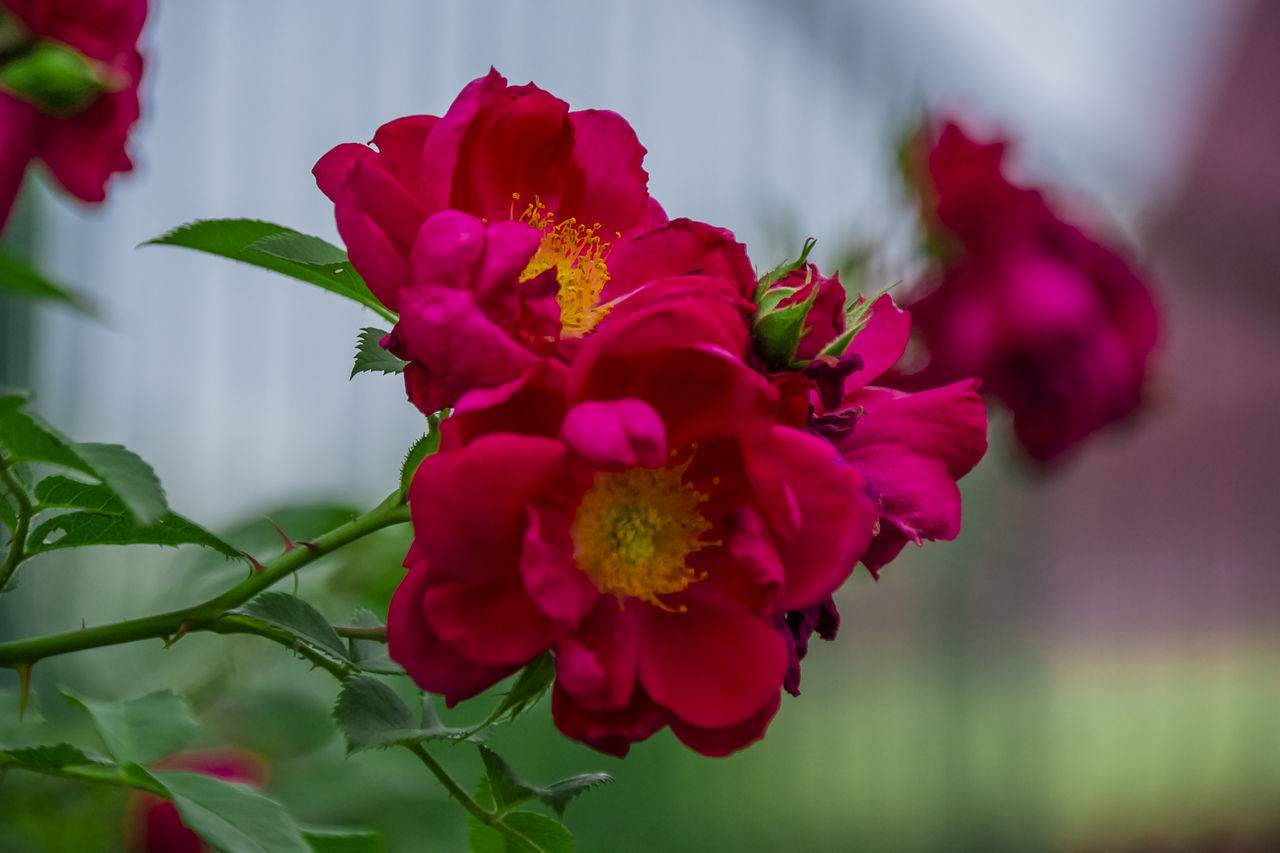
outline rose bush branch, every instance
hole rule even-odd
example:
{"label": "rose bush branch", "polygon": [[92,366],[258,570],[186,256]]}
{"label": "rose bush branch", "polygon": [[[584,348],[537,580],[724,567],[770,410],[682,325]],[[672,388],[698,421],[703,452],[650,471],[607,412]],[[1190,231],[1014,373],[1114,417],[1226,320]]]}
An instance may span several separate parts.
{"label": "rose bush branch", "polygon": [[13,574],[25,556],[26,541],[33,512],[32,504],[25,490],[5,460],[0,457],[0,478],[5,490],[12,496],[17,504],[17,526],[13,534],[5,561],[0,567],[0,595],[4,592],[5,588]]}
{"label": "rose bush branch", "polygon": [[230,623],[218,623],[228,611],[246,602],[258,593],[323,556],[381,529],[409,521],[408,509],[395,494],[367,513],[283,554],[264,564],[245,580],[218,596],[190,607],[101,626],[39,637],[0,643],[0,667],[17,668],[31,665],[44,658],[82,650],[155,638],[167,638],[171,642],[179,636],[192,631],[209,630],[217,631]]}

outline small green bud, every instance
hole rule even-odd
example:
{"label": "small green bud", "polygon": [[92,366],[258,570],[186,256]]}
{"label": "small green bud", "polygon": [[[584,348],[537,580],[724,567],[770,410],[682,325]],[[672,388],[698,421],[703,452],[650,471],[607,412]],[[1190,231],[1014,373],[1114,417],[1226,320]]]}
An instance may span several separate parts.
{"label": "small green bud", "polygon": [[87,58],[67,45],[49,41],[39,41],[24,53],[12,59],[0,68],[0,88],[54,116],[65,117],[81,112],[106,88],[105,82]]}

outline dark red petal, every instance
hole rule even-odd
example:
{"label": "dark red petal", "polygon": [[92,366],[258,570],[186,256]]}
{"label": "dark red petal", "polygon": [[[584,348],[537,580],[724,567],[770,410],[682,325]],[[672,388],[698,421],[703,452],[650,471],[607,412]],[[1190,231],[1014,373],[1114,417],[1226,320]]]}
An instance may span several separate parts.
{"label": "dark red petal", "polygon": [[573,633],[561,639],[556,646],[556,686],[571,695],[582,707],[594,711],[612,711],[625,708],[631,701],[635,689],[638,652],[638,635],[635,606],[624,610],[612,596],[599,596],[590,614]]}
{"label": "dark red petal", "polygon": [[[763,432],[772,422],[778,394],[762,375],[746,366],[740,359],[721,349],[672,345],[681,337],[667,338],[667,344],[661,345],[663,325],[660,318],[640,317],[632,319],[655,324],[648,333],[627,321],[612,328],[607,335],[588,337],[588,343],[570,369],[568,396],[570,400],[633,398],[645,401],[657,411],[666,425],[670,447],[682,447],[699,438],[722,434],[739,435]],[[664,328],[674,331],[681,327],[680,312],[673,307],[661,309],[673,322]],[[628,351],[638,341],[628,334],[635,329],[653,348],[638,352]]]}
{"label": "dark red petal", "polygon": [[847,454],[846,459],[866,477],[872,494],[876,497],[882,522],[889,522],[918,545],[922,539],[938,540],[952,540],[959,534],[961,519],[961,495],[954,478],[943,462],[934,458],[913,453],[902,445],[874,444]]}
{"label": "dark red petal", "polygon": [[731,231],[688,219],[677,219],[632,239],[616,244],[608,261],[610,279],[601,295],[601,301],[611,301],[657,279],[681,276],[717,276],[732,283],[738,296],[747,299],[752,297],[756,282],[755,275],[744,246],[736,241]]}
{"label": "dark red petal", "polygon": [[871,386],[846,397],[844,407],[864,410],[851,434],[839,447],[846,454],[859,448],[879,443],[899,444],[918,454],[942,460],[956,480],[970,471],[987,450],[987,420],[985,406],[977,390],[980,382],[971,379],[915,393],[909,393]]}
{"label": "dark red petal", "polygon": [[575,629],[600,598],[599,591],[587,575],[576,567],[571,532],[572,517],[568,514],[540,507],[530,507],[527,511],[528,521],[519,568],[528,597],[542,614],[564,626]]}
{"label": "dark red petal", "polygon": [[400,311],[400,293],[411,285],[411,276],[406,259],[376,223],[362,211],[348,191],[347,196],[336,204],[335,215],[338,230],[347,248],[351,263],[364,279],[373,295],[391,311]]}
{"label": "dark red petal", "polygon": [[646,230],[653,222],[648,206],[647,175],[642,164],[646,152],[630,125],[616,113],[600,110],[569,112],[568,118],[573,134],[573,158],[583,174],[582,202],[567,213],[587,224],[601,223],[601,237],[610,243],[618,232],[625,238]]}
{"label": "dark red petal", "polygon": [[703,755],[711,757],[723,757],[740,750],[761,739],[780,706],[781,696],[780,691],[773,699],[756,713],[742,722],[725,728],[711,729],[694,727],[678,719],[672,719],[670,725],[675,736],[685,745]]}
{"label": "dark red petal", "polygon": [[435,454],[422,461],[411,483],[409,498],[416,544],[433,559],[433,570],[456,580],[504,577],[519,585],[517,563],[525,528],[525,507],[537,493],[553,486],[562,476],[566,451],[559,441],[504,433],[480,437],[459,452]]}
{"label": "dark red petal", "polygon": [[662,419],[653,408],[641,400],[620,399],[611,401],[589,401],[578,404],[568,411],[561,428],[560,438],[579,456],[596,466],[612,469],[631,467],[659,468],[667,462],[667,435]]}
{"label": "dark red petal", "polygon": [[894,365],[902,355],[910,336],[911,324],[910,314],[896,306],[888,294],[884,294],[875,300],[865,321],[865,326],[854,337],[846,354],[856,354],[863,359],[862,368],[851,375],[845,384],[847,389],[859,388],[867,384]]}
{"label": "dark red petal", "polygon": [[688,724],[701,728],[723,728],[744,722],[778,694],[789,662],[788,647],[769,620],[735,607],[691,609],[687,612],[669,612],[641,604],[638,674],[640,681],[654,701]]}
{"label": "dark red petal", "polygon": [[423,613],[439,638],[456,649],[461,656],[487,666],[522,665],[548,649],[565,631],[565,626],[551,619],[533,604],[518,577],[500,578],[487,582],[447,583],[425,589],[422,601]]}
{"label": "dark red petal", "polygon": [[645,740],[666,725],[666,715],[638,686],[626,708],[610,711],[592,711],[577,701],[557,683],[552,692],[552,712],[557,728],[566,736],[584,743],[599,751],[619,757],[626,756],[632,743]]}
{"label": "dark red petal", "polygon": [[[799,519],[798,530],[779,529],[775,539],[779,557],[786,568],[786,587],[778,603],[778,610],[800,609],[824,600],[847,579],[870,543],[877,517],[876,507],[868,497],[864,478],[854,467],[840,462],[834,448],[822,439],[787,427],[775,427],[767,439],[749,447],[747,459],[753,482],[761,484],[782,481],[794,506],[785,517]],[[767,514],[778,501],[769,491],[760,496]],[[767,517],[779,518],[775,512]]]}
{"label": "dark red petal", "polygon": [[466,658],[453,646],[441,640],[426,618],[424,610],[424,598],[429,580],[427,565],[423,560],[414,561],[410,552],[411,569],[391,598],[387,621],[388,652],[392,660],[401,665],[417,685],[427,691],[445,696],[450,705],[481,692],[519,668],[520,663],[502,666],[485,665]]}
{"label": "dark red petal", "polygon": [[322,156],[313,167],[312,172],[321,191],[332,201],[336,203],[342,198],[348,170],[357,162],[365,162],[377,168],[379,155],[367,146],[356,143],[343,143],[335,147]]}

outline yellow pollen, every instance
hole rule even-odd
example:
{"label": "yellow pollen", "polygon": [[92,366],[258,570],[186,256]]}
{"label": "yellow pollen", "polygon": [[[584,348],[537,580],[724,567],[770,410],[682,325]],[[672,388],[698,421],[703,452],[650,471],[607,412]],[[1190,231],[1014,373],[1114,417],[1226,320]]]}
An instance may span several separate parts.
{"label": "yellow pollen", "polygon": [[686,465],[657,469],[633,468],[618,472],[599,472],[580,504],[571,527],[576,565],[591,578],[602,593],[615,593],[621,605],[626,597],[638,598],[666,610],[672,610],[657,596],[678,592],[706,576],[685,564],[688,555],[715,543],[697,541],[711,526],[698,509],[709,498],[681,481]]}
{"label": "yellow pollen", "polygon": [[598,304],[598,299],[609,278],[606,261],[611,245],[599,237],[600,224],[585,225],[572,217],[557,223],[554,214],[536,197],[517,218],[515,211],[521,196],[513,193],[512,218],[532,226],[544,232],[539,247],[520,277],[522,282],[551,269],[555,268],[559,286],[557,298],[561,313],[562,335],[566,337],[581,337],[592,331],[612,306]]}

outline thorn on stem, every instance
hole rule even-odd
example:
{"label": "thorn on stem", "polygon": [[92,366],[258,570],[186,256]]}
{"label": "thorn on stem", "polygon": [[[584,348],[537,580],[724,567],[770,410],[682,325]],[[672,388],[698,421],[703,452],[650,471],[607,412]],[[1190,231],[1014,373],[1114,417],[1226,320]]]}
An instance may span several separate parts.
{"label": "thorn on stem", "polygon": [[295,545],[274,520],[268,517],[266,519],[282,540],[284,544],[284,550],[286,554],[295,548]]}
{"label": "thorn on stem", "polygon": [[253,572],[253,574],[260,574],[266,570],[266,567],[260,562],[252,556],[246,553],[245,556],[251,564]]}
{"label": "thorn on stem", "polygon": [[182,623],[176,633],[170,637],[163,637],[165,648],[169,648],[189,632],[192,626],[192,622],[188,620]]}

